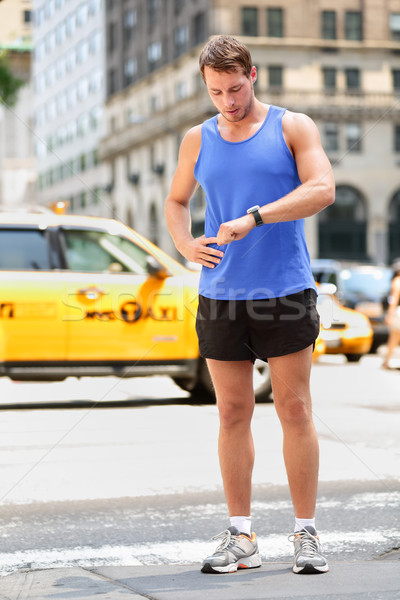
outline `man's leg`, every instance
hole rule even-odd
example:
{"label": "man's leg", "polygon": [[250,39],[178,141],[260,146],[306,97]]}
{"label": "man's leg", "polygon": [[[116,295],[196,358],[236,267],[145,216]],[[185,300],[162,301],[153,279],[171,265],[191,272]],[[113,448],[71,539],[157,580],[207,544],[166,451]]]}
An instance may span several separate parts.
{"label": "man's leg", "polygon": [[251,361],[222,361],[206,359],[216,394],[220,420],[220,426],[218,446],[220,465],[226,499],[230,515],[250,516],[251,512],[251,481],[254,462],[254,446],[251,431],[251,421],[254,409],[253,372],[253,366]]}
{"label": "man's leg", "polygon": [[275,407],[283,429],[283,451],[291,495],[296,517],[304,519],[314,519],[318,481],[319,453],[318,441],[312,418],[312,412],[309,382],[312,359],[312,345],[304,350],[284,356],[269,359]]}
{"label": "man's leg", "polygon": [[296,520],[296,530],[291,539],[294,543],[294,560],[293,569],[294,573],[324,573],[330,569],[322,552],[314,521],[318,479],[319,455],[319,445],[312,417],[311,399],[309,385],[309,381],[312,358],[312,345],[302,351],[276,358],[269,358],[275,405],[283,430],[283,452]]}
{"label": "man's leg", "polygon": [[201,571],[208,573],[221,573],[232,572],[238,569],[259,567],[262,565],[255,534],[237,528],[240,522],[248,524],[248,520],[242,517],[250,517],[251,491],[251,482],[254,459],[254,448],[251,430],[251,420],[254,408],[253,375],[253,366],[251,361],[220,361],[207,359],[208,365],[216,393],[220,419],[219,448],[219,455],[221,471],[228,508],[231,517],[236,517],[229,528],[215,537],[223,539],[214,554],[204,559]]}

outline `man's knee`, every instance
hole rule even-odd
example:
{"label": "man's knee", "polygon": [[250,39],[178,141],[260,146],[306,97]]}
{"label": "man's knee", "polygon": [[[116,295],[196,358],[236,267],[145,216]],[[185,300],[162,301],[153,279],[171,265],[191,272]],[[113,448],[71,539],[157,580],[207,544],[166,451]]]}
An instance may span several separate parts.
{"label": "man's knee", "polygon": [[293,393],[288,393],[285,398],[276,403],[278,415],[282,423],[292,426],[302,427],[309,424],[312,419],[311,403],[308,395],[301,396]]}
{"label": "man's knee", "polygon": [[221,427],[224,429],[231,429],[238,426],[239,424],[244,425],[248,425],[251,420],[254,408],[254,403],[251,399],[247,401],[244,399],[240,399],[219,401],[218,404],[219,415]]}

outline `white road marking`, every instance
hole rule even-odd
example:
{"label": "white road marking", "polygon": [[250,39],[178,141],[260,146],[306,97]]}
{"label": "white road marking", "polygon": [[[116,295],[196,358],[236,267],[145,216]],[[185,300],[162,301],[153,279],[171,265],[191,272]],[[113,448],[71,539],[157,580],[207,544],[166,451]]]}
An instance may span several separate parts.
{"label": "white road marking", "polygon": [[[0,553],[0,577],[24,569],[60,568],[74,566],[89,568],[104,566],[132,566],[166,564],[187,564],[200,563],[207,556],[213,553],[215,549],[215,541],[194,540],[192,541],[170,541],[161,543],[137,544],[130,546],[116,546],[106,545],[99,547],[82,546],[69,549],[53,549],[21,551],[10,553]],[[395,537],[397,533],[395,529],[391,530],[366,529],[362,531],[337,531],[321,535],[325,555],[339,552],[343,555],[353,553],[358,546],[362,545],[364,552],[371,551],[371,546],[375,548],[384,547],[388,539]],[[292,562],[292,545],[284,534],[280,535],[275,534],[265,537],[258,537],[259,548],[263,562],[272,561]]]}

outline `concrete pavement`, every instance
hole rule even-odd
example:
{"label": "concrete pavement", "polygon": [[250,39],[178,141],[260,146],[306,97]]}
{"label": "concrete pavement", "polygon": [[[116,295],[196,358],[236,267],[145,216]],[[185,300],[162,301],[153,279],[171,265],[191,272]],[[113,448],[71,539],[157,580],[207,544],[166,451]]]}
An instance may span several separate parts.
{"label": "concrete pavement", "polygon": [[386,557],[368,561],[335,562],[331,564],[329,573],[321,575],[293,575],[289,563],[263,563],[262,568],[223,575],[206,575],[201,573],[198,565],[166,565],[122,567],[102,567],[87,569],[76,567],[19,572],[0,579],[0,600],[68,600],[94,600],[95,596],[106,600],[184,600],[271,600],[299,598],[305,600],[316,598],[331,600],[400,600],[400,551],[390,553]]}

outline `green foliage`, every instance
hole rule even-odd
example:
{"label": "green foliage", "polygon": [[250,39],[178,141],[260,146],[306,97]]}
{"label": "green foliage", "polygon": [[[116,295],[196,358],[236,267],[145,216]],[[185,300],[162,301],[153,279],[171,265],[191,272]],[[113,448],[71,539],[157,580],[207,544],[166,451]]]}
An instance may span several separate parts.
{"label": "green foliage", "polygon": [[12,106],[16,103],[18,96],[18,92],[20,88],[24,83],[23,81],[15,77],[12,73],[10,69],[7,61],[5,57],[0,57],[0,103],[4,104],[8,106]]}

